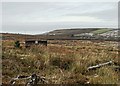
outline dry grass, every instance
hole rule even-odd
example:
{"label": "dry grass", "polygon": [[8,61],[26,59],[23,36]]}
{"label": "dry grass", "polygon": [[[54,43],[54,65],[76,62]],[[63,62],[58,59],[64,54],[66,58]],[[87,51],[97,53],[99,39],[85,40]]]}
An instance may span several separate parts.
{"label": "dry grass", "polygon": [[[8,83],[10,79],[17,76],[18,75],[29,75],[33,73],[37,73],[36,74],[45,76],[46,78],[50,80],[50,83],[55,84],[88,84],[86,83],[95,84],[118,84],[119,82],[119,78],[118,76],[120,73],[119,71],[116,71],[111,67],[117,64],[118,65],[120,66],[120,64],[118,61],[118,51],[117,46],[115,43],[105,42],[101,42],[81,41],[61,41],[57,40],[59,41],[50,41],[47,47],[43,46],[33,46],[30,48],[24,49],[26,48],[21,48],[21,49],[5,47],[3,45],[2,52],[2,68],[3,72],[2,75],[3,83]],[[115,64],[112,64],[112,65],[99,68],[97,70],[87,71],[87,67],[101,63],[108,61],[109,61],[112,60]],[[12,43],[7,43],[10,44]],[[53,43],[55,44],[50,44]]]}

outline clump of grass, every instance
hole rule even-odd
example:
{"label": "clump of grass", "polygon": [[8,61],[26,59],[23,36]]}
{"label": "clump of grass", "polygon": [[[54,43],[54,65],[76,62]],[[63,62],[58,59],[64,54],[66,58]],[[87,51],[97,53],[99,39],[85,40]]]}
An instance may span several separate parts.
{"label": "clump of grass", "polygon": [[118,75],[117,77],[117,73],[112,69],[108,67],[103,67],[97,70],[96,71],[97,76],[94,76],[90,78],[90,83],[95,84],[102,84],[100,83],[105,84],[119,84],[119,79],[118,81],[119,77]]}
{"label": "clump of grass", "polygon": [[75,60],[75,55],[73,54],[69,54],[65,55],[65,56],[60,58],[61,60],[60,67],[61,69],[70,70]]}
{"label": "clump of grass", "polygon": [[54,55],[54,56],[50,58],[50,64],[54,66],[56,66],[60,68],[65,70],[69,70],[72,64],[73,64],[74,59],[75,58],[69,55],[63,55],[65,56],[60,55],[56,55],[58,54]]}
{"label": "clump of grass", "polygon": [[77,84],[85,84],[88,80],[89,79],[85,77],[87,76],[85,76],[80,73],[71,73],[73,72],[66,74],[66,78],[65,76],[62,83],[65,84],[74,84],[72,83]]}
{"label": "clump of grass", "polygon": [[56,55],[54,58],[54,56],[50,58],[50,65],[56,66],[60,68],[60,66],[61,60],[59,55]]}

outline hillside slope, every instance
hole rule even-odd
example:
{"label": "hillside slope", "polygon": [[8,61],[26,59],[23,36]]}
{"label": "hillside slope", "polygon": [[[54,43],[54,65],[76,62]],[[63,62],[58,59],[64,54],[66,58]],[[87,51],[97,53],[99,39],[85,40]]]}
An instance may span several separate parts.
{"label": "hillside slope", "polygon": [[51,31],[45,34],[50,35],[70,35],[75,34],[88,33],[99,29],[101,28],[87,28],[81,29],[83,28],[80,28],[76,29],[62,29]]}

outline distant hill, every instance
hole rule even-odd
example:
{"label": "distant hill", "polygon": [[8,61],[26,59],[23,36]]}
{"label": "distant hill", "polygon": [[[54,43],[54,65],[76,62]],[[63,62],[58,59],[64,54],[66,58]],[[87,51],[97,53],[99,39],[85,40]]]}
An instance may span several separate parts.
{"label": "distant hill", "polygon": [[[69,39],[67,40],[71,39],[69,40],[76,39],[83,39],[83,37],[82,38],[78,37],[82,35],[83,36],[87,36],[94,34],[92,35],[97,34],[99,37],[99,34],[102,34],[103,37],[105,32],[106,33],[109,35],[108,32],[116,29],[106,28],[82,28],[84,29],[80,28],[75,28],[73,29],[62,29],[51,31],[45,34],[35,35],[22,34],[18,34],[6,33],[1,33],[2,35],[2,39],[5,40],[19,40],[34,39],[49,40],[54,40]],[[96,37],[95,35],[94,37]]]}
{"label": "distant hill", "polygon": [[78,29],[62,29],[56,30],[46,33],[46,35],[69,35],[76,34],[87,33],[101,29],[99,28],[86,28],[82,29],[80,28]]}

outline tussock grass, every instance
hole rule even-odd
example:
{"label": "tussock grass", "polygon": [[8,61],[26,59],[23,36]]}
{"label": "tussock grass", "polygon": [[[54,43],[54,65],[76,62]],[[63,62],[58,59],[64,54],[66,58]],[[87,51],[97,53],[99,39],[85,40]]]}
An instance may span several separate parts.
{"label": "tussock grass", "polygon": [[[108,47],[106,42],[103,44],[107,46],[103,46],[99,45],[104,43],[103,42],[101,43],[92,42],[88,41],[72,41],[72,46],[70,41],[66,41],[62,42],[65,44],[58,43],[61,41],[57,41],[58,44],[48,44],[48,46],[47,47],[43,46],[32,46],[29,48],[23,48],[17,49],[19,48],[13,48],[3,47],[2,50],[2,65],[3,75],[2,80],[3,78],[3,83],[8,83],[10,79],[17,76],[18,75],[29,75],[33,73],[37,73],[36,74],[45,76],[46,78],[50,80],[49,83],[52,84],[89,84],[87,83],[94,84],[117,84],[119,83],[119,79],[118,75],[120,74],[119,71],[115,71],[112,67],[111,65],[105,66],[92,71],[86,71],[87,67],[99,64],[99,63],[103,63],[110,60],[114,62],[113,66],[116,65],[120,66],[118,60],[118,53],[117,49],[113,49],[111,45],[111,48],[110,46]],[[69,44],[69,45],[66,44],[70,43]]]}
{"label": "tussock grass", "polygon": [[97,75],[95,76],[97,77],[93,76],[90,78],[90,83],[97,84],[102,84],[100,83],[107,84],[118,84],[119,80],[119,77],[115,71],[108,67],[103,67],[95,71]]}

